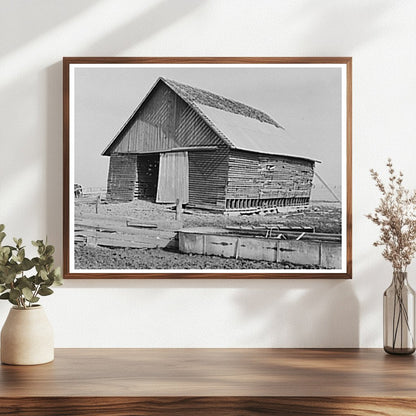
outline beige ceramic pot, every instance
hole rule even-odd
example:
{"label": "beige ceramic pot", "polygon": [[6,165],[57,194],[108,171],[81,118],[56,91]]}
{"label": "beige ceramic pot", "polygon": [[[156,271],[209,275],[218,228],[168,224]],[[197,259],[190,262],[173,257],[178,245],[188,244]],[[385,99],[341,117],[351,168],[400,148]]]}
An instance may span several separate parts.
{"label": "beige ceramic pot", "polygon": [[54,343],[53,330],[51,325],[42,306],[38,305],[25,309],[11,308],[1,332],[1,362],[5,364],[18,365],[32,365],[41,364],[53,361],[54,357]]}

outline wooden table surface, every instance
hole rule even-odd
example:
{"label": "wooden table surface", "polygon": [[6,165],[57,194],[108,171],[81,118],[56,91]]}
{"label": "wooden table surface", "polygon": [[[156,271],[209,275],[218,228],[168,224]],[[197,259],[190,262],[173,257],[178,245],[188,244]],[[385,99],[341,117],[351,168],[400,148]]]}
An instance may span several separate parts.
{"label": "wooden table surface", "polygon": [[366,415],[370,413],[378,415],[416,415],[416,361],[414,356],[391,356],[378,349],[57,349],[54,362],[39,366],[15,366],[1,365],[0,370],[0,414],[37,415],[212,415],[330,415]]}

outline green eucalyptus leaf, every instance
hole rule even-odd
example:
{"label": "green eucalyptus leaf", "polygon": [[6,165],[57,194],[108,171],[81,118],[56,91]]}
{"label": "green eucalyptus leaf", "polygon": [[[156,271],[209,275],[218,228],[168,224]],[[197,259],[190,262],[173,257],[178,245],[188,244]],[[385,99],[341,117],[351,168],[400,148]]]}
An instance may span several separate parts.
{"label": "green eucalyptus leaf", "polygon": [[28,288],[32,291],[35,290],[36,287],[34,283],[27,278],[26,276],[23,276],[18,279],[17,287],[22,290],[24,289],[22,288]]}
{"label": "green eucalyptus leaf", "polygon": [[46,271],[47,270],[42,269],[41,271],[40,269],[39,275],[43,281],[49,280],[48,279],[48,275]]}
{"label": "green eucalyptus leaf", "polygon": [[20,248],[17,254],[17,256],[16,256],[20,264],[24,259],[25,257],[25,250],[22,248]]}
{"label": "green eucalyptus leaf", "polygon": [[20,272],[22,271],[21,268],[20,264],[15,263],[10,260],[7,266],[10,272],[15,274],[16,275]]}
{"label": "green eucalyptus leaf", "polygon": [[54,293],[53,290],[48,287],[44,286],[43,286],[39,289],[38,294],[42,296],[46,296],[50,295]]}
{"label": "green eucalyptus leaf", "polygon": [[48,256],[44,255],[42,260],[43,264],[50,267],[53,265],[54,260],[53,256]]}
{"label": "green eucalyptus leaf", "polygon": [[22,271],[26,271],[31,270],[34,266],[33,262],[29,259],[25,257],[22,261],[20,265],[22,270]]}
{"label": "green eucalyptus leaf", "polygon": [[22,289],[23,295],[28,302],[32,303],[36,302],[40,299],[33,295],[32,289],[31,291],[28,287],[25,287]]}
{"label": "green eucalyptus leaf", "polygon": [[24,287],[22,290],[22,292],[25,298],[30,302],[32,302],[32,300],[30,300],[34,298],[34,296],[32,290],[27,287]]}
{"label": "green eucalyptus leaf", "polygon": [[3,282],[5,278],[8,273],[8,270],[6,266],[2,265],[0,265],[0,283],[2,283]]}
{"label": "green eucalyptus leaf", "polygon": [[54,254],[55,250],[54,246],[50,245],[47,245],[45,250],[45,254],[46,256],[50,256]]}
{"label": "green eucalyptus leaf", "polygon": [[14,288],[10,290],[10,297],[8,297],[12,300],[16,300],[20,297],[22,292],[18,289],[16,288]]}
{"label": "green eucalyptus leaf", "polygon": [[0,243],[3,241],[6,236],[7,235],[3,232],[0,232]]}
{"label": "green eucalyptus leaf", "polygon": [[6,246],[0,248],[0,264],[4,265],[5,264],[8,262],[11,252],[10,248]]}
{"label": "green eucalyptus leaf", "polygon": [[53,285],[55,280],[53,276],[50,275],[52,274],[48,274],[48,279],[45,281],[42,280],[40,283],[42,286],[48,287]]}
{"label": "green eucalyptus leaf", "polygon": [[39,275],[35,275],[34,278],[34,283],[37,285],[44,283],[44,282],[40,276]]}
{"label": "green eucalyptus leaf", "polygon": [[0,232],[4,231],[5,227],[5,225],[4,224],[0,224]]}
{"label": "green eucalyptus leaf", "polygon": [[3,277],[3,282],[1,283],[7,284],[11,284],[15,280],[16,274],[17,273],[13,273],[15,272],[9,270]]}
{"label": "green eucalyptus leaf", "polygon": [[8,289],[3,285],[0,285],[0,293],[2,293],[6,290]]}

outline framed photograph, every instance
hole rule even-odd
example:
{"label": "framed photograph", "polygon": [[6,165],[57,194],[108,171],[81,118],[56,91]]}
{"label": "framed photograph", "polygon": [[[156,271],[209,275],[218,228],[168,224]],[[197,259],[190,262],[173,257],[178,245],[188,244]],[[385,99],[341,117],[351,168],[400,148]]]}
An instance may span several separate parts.
{"label": "framed photograph", "polygon": [[81,278],[352,278],[351,135],[352,96],[351,79],[352,57],[306,58],[96,58],[63,58],[64,155],[64,220],[64,278]]}

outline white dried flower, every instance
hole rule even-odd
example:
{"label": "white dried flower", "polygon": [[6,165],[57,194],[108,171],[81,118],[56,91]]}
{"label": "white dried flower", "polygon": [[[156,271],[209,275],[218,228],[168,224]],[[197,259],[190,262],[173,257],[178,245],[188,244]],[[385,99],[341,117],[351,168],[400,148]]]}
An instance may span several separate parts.
{"label": "white dried flower", "polygon": [[393,167],[391,159],[389,158],[387,164],[389,174],[388,185],[383,184],[377,172],[372,169],[370,171],[371,175],[382,195],[379,205],[373,213],[365,216],[380,227],[380,235],[378,240],[373,244],[376,246],[385,246],[382,254],[384,258],[391,262],[395,271],[406,271],[407,266],[410,264],[416,252],[416,191],[410,191],[403,186],[403,172],[397,174]]}

